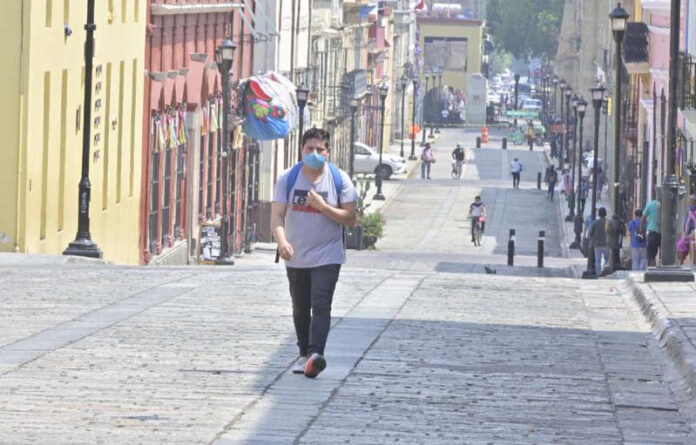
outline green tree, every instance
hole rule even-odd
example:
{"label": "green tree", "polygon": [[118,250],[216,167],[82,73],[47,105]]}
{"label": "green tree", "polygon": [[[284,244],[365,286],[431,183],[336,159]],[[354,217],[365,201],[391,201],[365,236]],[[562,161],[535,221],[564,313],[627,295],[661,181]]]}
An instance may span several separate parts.
{"label": "green tree", "polygon": [[489,0],[487,13],[489,29],[496,45],[500,48],[511,53],[515,57],[524,59],[531,57],[553,58],[555,56],[565,0]]}

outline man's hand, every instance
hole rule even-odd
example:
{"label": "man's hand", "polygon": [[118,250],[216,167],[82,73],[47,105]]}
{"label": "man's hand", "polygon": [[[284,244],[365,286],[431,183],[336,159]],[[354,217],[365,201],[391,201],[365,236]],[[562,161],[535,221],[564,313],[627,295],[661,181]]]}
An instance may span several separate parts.
{"label": "man's hand", "polygon": [[307,197],[307,204],[316,210],[321,212],[327,205],[327,204],[322,196],[314,190],[309,190]]}
{"label": "man's hand", "polygon": [[287,242],[285,243],[279,244],[278,247],[279,254],[281,258],[287,261],[291,260],[293,256],[293,250],[292,246],[288,243]]}

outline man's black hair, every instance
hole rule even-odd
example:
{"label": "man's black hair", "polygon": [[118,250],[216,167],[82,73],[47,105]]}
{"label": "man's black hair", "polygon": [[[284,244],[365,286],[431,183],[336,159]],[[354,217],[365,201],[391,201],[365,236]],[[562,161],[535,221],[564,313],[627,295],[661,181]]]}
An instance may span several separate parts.
{"label": "man's black hair", "polygon": [[603,207],[601,207],[598,212],[600,218],[601,217],[606,217],[607,215],[607,210]]}
{"label": "man's black hair", "polygon": [[304,132],[302,139],[302,145],[304,146],[308,140],[313,139],[319,139],[326,144],[326,147],[330,149],[330,135],[328,131],[318,128],[314,127]]}

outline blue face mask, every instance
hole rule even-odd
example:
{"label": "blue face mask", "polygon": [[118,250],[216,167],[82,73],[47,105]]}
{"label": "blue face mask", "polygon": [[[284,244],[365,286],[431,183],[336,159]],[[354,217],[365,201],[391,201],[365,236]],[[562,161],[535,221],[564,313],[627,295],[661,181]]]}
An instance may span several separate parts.
{"label": "blue face mask", "polygon": [[314,151],[309,154],[305,155],[303,159],[304,164],[309,168],[313,170],[317,170],[321,169],[324,165],[326,160],[325,156],[316,153],[318,152]]}

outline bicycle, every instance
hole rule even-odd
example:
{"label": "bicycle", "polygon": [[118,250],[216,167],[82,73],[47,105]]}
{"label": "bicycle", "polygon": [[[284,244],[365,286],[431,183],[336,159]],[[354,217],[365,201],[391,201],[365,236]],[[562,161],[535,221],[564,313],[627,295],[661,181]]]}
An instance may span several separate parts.
{"label": "bicycle", "polygon": [[460,179],[462,175],[463,165],[463,161],[456,161],[456,160],[452,162],[452,169],[451,173],[452,179]]}
{"label": "bicycle", "polygon": [[475,222],[473,225],[472,229],[473,233],[472,232],[472,237],[474,244],[474,246],[479,247],[481,246],[481,239],[483,230],[482,228],[482,224],[480,218],[481,217],[472,217],[472,219],[475,218]]}

